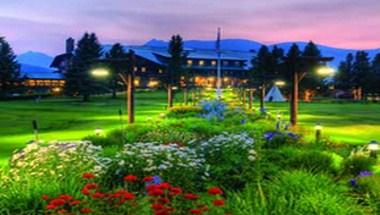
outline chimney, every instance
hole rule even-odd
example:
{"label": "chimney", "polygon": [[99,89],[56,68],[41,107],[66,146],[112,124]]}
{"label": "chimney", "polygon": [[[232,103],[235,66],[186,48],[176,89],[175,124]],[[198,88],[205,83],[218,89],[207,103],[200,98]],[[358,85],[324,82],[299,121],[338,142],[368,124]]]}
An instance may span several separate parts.
{"label": "chimney", "polygon": [[75,42],[73,38],[71,38],[71,37],[67,39],[66,42],[66,54],[73,53],[74,51]]}

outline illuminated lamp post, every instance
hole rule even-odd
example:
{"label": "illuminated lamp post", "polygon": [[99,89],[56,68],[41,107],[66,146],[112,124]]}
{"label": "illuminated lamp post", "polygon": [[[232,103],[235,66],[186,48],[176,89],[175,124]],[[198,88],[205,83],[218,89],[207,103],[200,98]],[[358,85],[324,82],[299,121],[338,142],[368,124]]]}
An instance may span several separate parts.
{"label": "illuminated lamp post", "polygon": [[370,152],[370,157],[375,158],[376,160],[377,156],[377,152],[379,149],[379,144],[378,142],[373,140],[374,141],[371,141],[368,145],[368,149]]}
{"label": "illuminated lamp post", "polygon": [[[135,87],[134,74],[133,69],[136,61],[135,56],[133,51],[130,51],[127,58],[123,59],[109,59],[95,60],[95,62],[111,64],[118,65],[125,68],[125,72],[118,73],[119,76],[122,81],[125,88],[126,96],[126,103],[128,118],[128,122],[129,124],[133,124],[135,120],[134,103],[134,95]],[[91,75],[98,77],[105,77],[109,75],[109,71],[108,71],[104,69],[96,69],[91,71]]]}
{"label": "illuminated lamp post", "polygon": [[293,127],[297,126],[298,110],[298,105],[299,97],[298,99],[299,91],[299,85],[301,81],[305,76],[307,74],[308,70],[307,66],[312,65],[323,62],[323,63],[331,61],[335,58],[331,57],[324,57],[304,56],[299,56],[294,58],[284,57],[283,60],[287,63],[292,64],[296,64],[298,63],[305,66],[306,64],[306,67],[300,68],[298,68],[294,65],[292,65],[292,89],[290,101],[290,122]]}
{"label": "illuminated lamp post", "polygon": [[319,143],[321,141],[322,133],[322,128],[323,128],[320,123],[316,123],[315,128],[315,138],[317,143]]}

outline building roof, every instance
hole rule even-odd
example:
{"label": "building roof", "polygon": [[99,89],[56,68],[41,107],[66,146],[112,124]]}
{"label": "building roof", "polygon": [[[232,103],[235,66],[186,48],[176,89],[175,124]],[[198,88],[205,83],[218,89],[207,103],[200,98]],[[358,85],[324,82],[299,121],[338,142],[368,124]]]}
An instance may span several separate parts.
{"label": "building roof", "polygon": [[41,79],[56,80],[60,80],[64,79],[63,75],[52,69],[48,68],[41,67],[29,65],[27,64],[21,64],[20,67],[20,73],[21,77],[29,79]]}

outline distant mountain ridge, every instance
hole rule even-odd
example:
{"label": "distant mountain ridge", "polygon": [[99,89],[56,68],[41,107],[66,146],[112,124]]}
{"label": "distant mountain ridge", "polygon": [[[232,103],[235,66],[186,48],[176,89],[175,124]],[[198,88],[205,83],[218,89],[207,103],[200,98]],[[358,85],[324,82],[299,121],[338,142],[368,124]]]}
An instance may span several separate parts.
{"label": "distant mountain ridge", "polygon": [[[225,50],[240,51],[246,52],[253,51],[258,51],[263,44],[259,42],[251,40],[243,39],[222,39],[221,42],[221,48]],[[49,67],[53,59],[53,57],[43,53],[30,51],[25,53],[21,54],[17,57],[18,62],[22,64],[26,64],[45,68]],[[346,58],[347,54],[351,53],[353,54],[358,50],[352,49],[348,49],[336,48],[328,46],[322,45],[317,44],[319,48],[324,56],[330,56],[335,58],[333,62],[330,63],[331,66],[337,67],[341,61]],[[188,40],[184,42],[185,48],[194,49],[215,49],[216,45],[216,40]],[[153,39],[144,44],[145,46],[158,47],[164,48],[168,46],[168,41]],[[293,43],[294,42],[287,42],[269,45],[267,46],[271,48],[276,45],[281,48],[283,48],[286,53]],[[369,57],[372,58],[377,54],[380,53],[380,48],[376,49],[371,49],[363,50],[369,53]],[[298,46],[302,50],[308,42],[295,42]],[[104,45],[104,52],[110,49],[111,45]]]}

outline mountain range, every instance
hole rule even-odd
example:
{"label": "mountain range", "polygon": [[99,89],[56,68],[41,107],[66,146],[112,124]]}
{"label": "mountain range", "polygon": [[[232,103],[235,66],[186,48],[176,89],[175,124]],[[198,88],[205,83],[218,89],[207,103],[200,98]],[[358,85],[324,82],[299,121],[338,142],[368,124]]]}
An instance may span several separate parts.
{"label": "mountain range", "polygon": [[[225,39],[221,41],[221,49],[226,50],[242,51],[246,52],[251,51],[257,51],[263,45],[260,43],[252,40],[238,39]],[[53,57],[41,52],[30,51],[25,53],[18,55],[17,59],[19,63],[24,64],[46,68],[49,66],[53,59]],[[337,67],[342,60],[344,60],[348,53],[354,53],[359,50],[352,49],[348,49],[336,48],[328,46],[318,44],[318,46],[321,51],[322,55],[330,57],[334,57],[334,61],[330,63],[330,66]],[[208,49],[215,49],[215,40],[189,40],[184,42],[185,48]],[[283,43],[269,45],[270,49],[275,45],[287,51],[293,43],[295,43],[299,46],[301,50],[306,46],[307,42],[287,42]],[[160,47],[164,48],[168,46],[168,42],[162,40],[152,39],[144,44],[145,46]],[[369,49],[364,51],[368,52],[370,58],[373,58],[376,54],[380,53],[380,48],[375,49]],[[110,45],[105,45],[108,47]]]}

